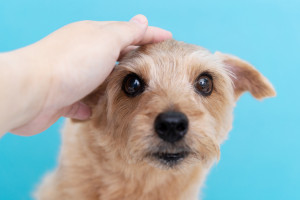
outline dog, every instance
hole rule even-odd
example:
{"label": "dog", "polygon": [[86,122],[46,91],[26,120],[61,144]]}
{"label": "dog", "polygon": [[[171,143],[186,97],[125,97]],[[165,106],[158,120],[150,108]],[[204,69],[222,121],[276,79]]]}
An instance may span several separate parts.
{"label": "dog", "polygon": [[224,141],[232,127],[233,111],[236,102],[242,93],[248,91],[257,99],[275,96],[274,88],[269,81],[250,64],[234,56],[218,52],[212,53],[201,47],[173,40],[169,40],[161,43],[142,46],[124,56],[116,66],[111,74],[102,85],[86,97],[82,101],[92,108],[93,113],[90,119],[85,121],[67,120],[63,133],[63,141],[58,168],[45,177],[36,194],[36,198],[40,200],[69,199],[92,200],[194,200],[199,199],[199,191],[211,166],[220,159],[220,146]]}

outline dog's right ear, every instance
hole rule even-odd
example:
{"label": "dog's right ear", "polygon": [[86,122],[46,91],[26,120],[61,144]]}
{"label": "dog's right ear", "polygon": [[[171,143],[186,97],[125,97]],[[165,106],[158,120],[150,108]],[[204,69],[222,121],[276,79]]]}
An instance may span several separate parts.
{"label": "dog's right ear", "polygon": [[276,93],[271,83],[258,71],[250,64],[244,61],[237,57],[230,55],[217,52],[216,51],[215,55],[222,59],[222,60],[226,66],[227,70],[229,70],[233,75],[232,80],[234,84],[235,96],[237,100],[243,92],[249,91],[256,99],[262,99],[268,97],[272,97],[276,95]]}
{"label": "dog's right ear", "polygon": [[[100,98],[104,96],[106,89],[107,83],[106,81],[103,83],[97,88],[92,92],[82,99],[80,101],[87,105],[92,111],[92,116],[94,116],[94,109],[98,103],[100,99]],[[81,123],[87,120],[80,120],[71,118],[71,121],[75,123]]]}
{"label": "dog's right ear", "polygon": [[105,82],[101,84],[101,85],[88,95],[81,100],[83,103],[87,105],[92,109],[98,104],[99,100],[105,93],[107,85],[107,81],[105,81]]}

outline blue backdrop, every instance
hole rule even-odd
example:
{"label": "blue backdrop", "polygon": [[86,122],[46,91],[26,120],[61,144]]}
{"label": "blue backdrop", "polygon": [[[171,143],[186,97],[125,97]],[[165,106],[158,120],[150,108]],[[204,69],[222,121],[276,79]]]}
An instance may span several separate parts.
{"label": "blue backdrop", "polygon": [[[234,127],[228,140],[221,148],[222,153],[220,162],[213,168],[206,182],[202,195],[205,200],[279,200],[286,199],[293,200],[300,199],[300,102],[300,93],[297,88],[300,71],[300,1],[296,0],[189,0],[182,1],[170,0],[148,1],[144,0],[114,1],[88,0],[84,1],[66,0],[9,0],[0,0],[0,51],[8,51],[28,45],[42,38],[55,30],[68,23],[80,20],[128,20],[136,14],[142,13],[147,16],[151,25],[162,27],[173,32],[174,38],[203,46],[213,51],[217,50],[236,55],[254,64],[274,85],[278,93],[277,97],[260,102],[253,99],[249,94],[245,94],[238,103],[235,112]],[[31,137],[21,137],[7,134],[0,141],[0,200],[26,200],[31,199],[31,193],[44,174],[55,167],[60,145],[60,139],[59,132],[64,120],[60,120],[44,133]]]}

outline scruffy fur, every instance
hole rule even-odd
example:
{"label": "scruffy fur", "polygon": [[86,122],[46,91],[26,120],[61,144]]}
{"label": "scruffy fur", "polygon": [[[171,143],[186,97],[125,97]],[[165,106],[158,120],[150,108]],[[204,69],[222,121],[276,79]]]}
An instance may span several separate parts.
{"label": "scruffy fur", "polygon": [[[254,68],[248,63],[230,55],[226,55],[218,52],[213,54],[200,47],[173,40],[169,40],[162,43],[143,46],[127,54],[120,62],[105,82],[100,87],[87,97],[83,101],[93,108],[93,115],[89,120],[82,122],[67,120],[63,133],[63,141],[58,168],[44,179],[36,194],[37,199],[44,200],[72,199],[89,200],[197,200],[200,188],[211,166],[219,159],[220,151],[220,146],[231,129],[233,108],[237,99],[243,92],[248,91],[257,99],[274,96],[275,92],[271,84]],[[160,113],[168,110],[179,111],[185,114],[189,120],[189,129],[182,141],[175,145],[167,144],[158,137],[153,128],[155,118]],[[135,97],[127,97],[121,88],[123,78],[132,71],[141,77],[146,82],[146,88],[143,93]],[[150,157],[154,151],[175,152],[181,147],[189,150],[190,155],[173,167]],[[209,96],[203,96],[196,92],[194,86],[195,79],[203,72],[209,73],[213,78],[213,93]]]}

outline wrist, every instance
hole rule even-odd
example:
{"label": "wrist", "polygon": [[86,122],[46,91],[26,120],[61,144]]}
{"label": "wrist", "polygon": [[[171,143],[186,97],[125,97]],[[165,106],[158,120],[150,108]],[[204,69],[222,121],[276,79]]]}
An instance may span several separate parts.
{"label": "wrist", "polygon": [[47,97],[47,93],[49,89],[51,80],[51,70],[44,64],[39,63],[39,57],[32,47],[29,46],[18,50],[6,53],[0,55],[1,79],[1,95],[0,110],[3,111],[0,115],[0,132],[6,132],[21,126],[27,123],[34,118],[42,109],[45,101]]}

